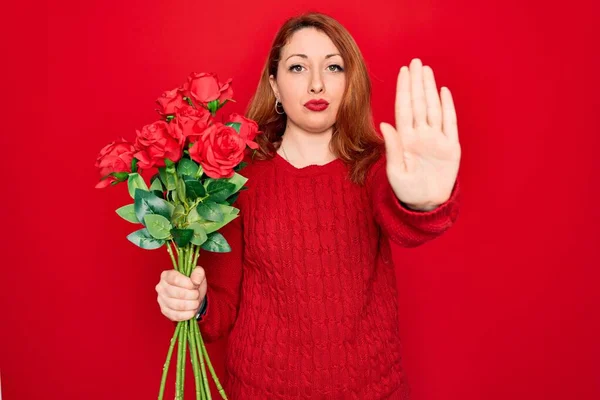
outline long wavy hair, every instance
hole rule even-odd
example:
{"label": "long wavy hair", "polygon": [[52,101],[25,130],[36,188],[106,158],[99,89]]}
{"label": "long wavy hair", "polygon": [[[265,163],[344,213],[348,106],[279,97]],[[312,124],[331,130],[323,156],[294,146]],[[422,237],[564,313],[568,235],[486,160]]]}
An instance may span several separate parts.
{"label": "long wavy hair", "polygon": [[289,41],[294,33],[300,29],[312,27],[326,34],[339,50],[345,64],[346,86],[333,129],[330,145],[331,151],[350,167],[350,179],[360,185],[364,184],[369,167],[375,162],[384,150],[382,138],[378,135],[374,125],[371,108],[371,83],[363,56],[351,35],[340,23],[331,17],[321,13],[311,12],[288,19],[275,36],[256,91],[247,108],[245,116],[256,121],[263,133],[255,138],[260,147],[252,154],[255,159],[272,159],[281,143],[287,120],[287,114],[277,114],[274,107],[276,99],[269,82],[269,75],[276,77],[282,49]]}

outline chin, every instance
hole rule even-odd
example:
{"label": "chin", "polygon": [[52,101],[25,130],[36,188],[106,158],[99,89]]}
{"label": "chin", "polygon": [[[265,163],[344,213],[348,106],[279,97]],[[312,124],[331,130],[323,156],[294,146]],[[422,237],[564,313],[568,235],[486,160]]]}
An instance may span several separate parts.
{"label": "chin", "polygon": [[307,123],[300,126],[306,131],[312,133],[322,133],[326,131],[332,127],[334,123]]}

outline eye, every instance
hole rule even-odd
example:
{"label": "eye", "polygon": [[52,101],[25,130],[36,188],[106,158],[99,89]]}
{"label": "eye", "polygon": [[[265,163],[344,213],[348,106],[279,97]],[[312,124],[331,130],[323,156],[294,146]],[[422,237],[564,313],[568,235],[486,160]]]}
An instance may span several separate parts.
{"label": "eye", "polygon": [[289,67],[289,71],[297,72],[301,72],[302,71],[295,68],[304,68],[300,65],[293,65]]}
{"label": "eye", "polygon": [[336,64],[333,65],[331,65],[327,68],[336,67],[337,69],[337,71],[331,71],[334,72],[341,72],[345,70],[340,66]]}

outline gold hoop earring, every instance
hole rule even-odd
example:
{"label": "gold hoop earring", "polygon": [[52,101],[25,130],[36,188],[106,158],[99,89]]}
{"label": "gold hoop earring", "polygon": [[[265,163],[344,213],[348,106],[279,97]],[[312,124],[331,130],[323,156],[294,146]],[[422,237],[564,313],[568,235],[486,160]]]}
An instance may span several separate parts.
{"label": "gold hoop earring", "polygon": [[[280,115],[285,114],[285,112],[282,105],[277,98],[275,104],[275,109],[276,113]],[[279,112],[277,108],[278,105],[281,105],[282,112]]]}

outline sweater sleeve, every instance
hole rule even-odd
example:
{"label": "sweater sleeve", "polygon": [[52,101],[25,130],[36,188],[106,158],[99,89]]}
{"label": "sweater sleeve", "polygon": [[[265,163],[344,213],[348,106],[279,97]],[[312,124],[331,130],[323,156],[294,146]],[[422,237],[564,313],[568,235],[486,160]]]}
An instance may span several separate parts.
{"label": "sweater sleeve", "polygon": [[440,235],[453,225],[459,215],[460,185],[458,177],[447,201],[440,205],[436,209],[428,211],[418,211],[412,210],[403,205],[396,196],[387,178],[385,153],[384,153],[371,169],[367,182],[374,218],[384,234],[391,241],[403,247],[415,247],[435,238]]}
{"label": "sweater sleeve", "polygon": [[230,332],[236,319],[239,306],[242,276],[243,256],[243,237],[242,218],[241,213],[238,217],[223,227],[219,231],[226,239],[231,248],[231,252],[221,253],[211,252],[201,249],[198,264],[204,268],[208,285],[205,304],[203,312],[198,319],[198,324],[204,340],[208,343],[216,341],[222,338]]}

